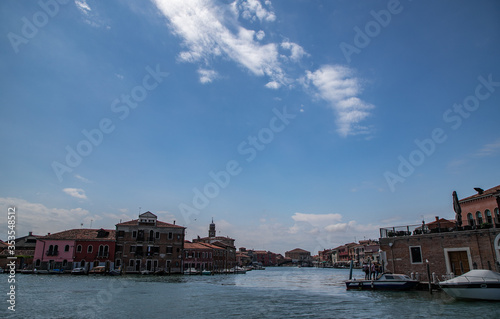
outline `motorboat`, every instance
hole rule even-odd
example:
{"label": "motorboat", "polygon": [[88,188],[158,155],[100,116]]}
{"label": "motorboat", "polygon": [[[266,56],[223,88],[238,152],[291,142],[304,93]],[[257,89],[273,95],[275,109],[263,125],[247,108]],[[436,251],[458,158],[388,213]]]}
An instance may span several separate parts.
{"label": "motorboat", "polygon": [[396,274],[382,273],[377,278],[372,280],[368,279],[351,279],[346,281],[346,288],[349,290],[353,289],[364,290],[410,290],[414,288],[418,285],[419,281],[411,279],[409,276],[402,274]]}
{"label": "motorboat", "polygon": [[122,275],[121,267],[120,267],[117,269],[110,270],[108,274],[112,276],[118,276]]}
{"label": "motorboat", "polygon": [[472,270],[462,275],[439,283],[439,286],[449,295],[458,299],[469,299],[492,300],[500,300],[500,273],[489,270],[475,269],[477,270]]}
{"label": "motorboat", "polygon": [[246,272],[247,271],[243,268],[238,266],[235,266],[235,267],[231,269],[231,272],[235,274],[245,274]]}
{"label": "motorboat", "polygon": [[212,272],[209,270],[204,270],[200,273],[203,275],[212,275]]}
{"label": "motorboat", "polygon": [[189,268],[185,270],[184,273],[186,275],[198,275],[199,273],[197,269],[193,268]]}
{"label": "motorboat", "polygon": [[74,268],[71,272],[72,275],[85,275],[86,273],[85,268],[81,267],[77,268]]}

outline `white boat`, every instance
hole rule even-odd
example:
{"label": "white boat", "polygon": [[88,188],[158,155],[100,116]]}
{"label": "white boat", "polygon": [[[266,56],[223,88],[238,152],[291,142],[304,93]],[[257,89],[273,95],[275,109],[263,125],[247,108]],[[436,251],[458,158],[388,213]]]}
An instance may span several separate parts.
{"label": "white boat", "polygon": [[199,273],[199,271],[194,268],[189,268],[183,272],[185,273],[183,274],[188,275],[198,275]]}
{"label": "white boat", "polygon": [[439,283],[440,287],[449,295],[458,299],[469,299],[492,300],[500,300],[500,273],[489,270],[483,270],[475,269],[477,270],[472,270],[462,275]]}
{"label": "white boat", "polygon": [[231,272],[235,274],[245,274],[246,272],[247,271],[243,268],[238,266],[235,266],[235,267],[231,269]]}
{"label": "white boat", "polygon": [[372,280],[362,279],[353,279],[345,281],[347,290],[353,289],[364,290],[409,290],[414,288],[418,285],[419,281],[411,279],[409,276],[402,274],[389,274],[386,273],[379,275],[377,279]]}
{"label": "white boat", "polygon": [[204,270],[200,273],[203,275],[212,275],[212,272],[209,270]]}

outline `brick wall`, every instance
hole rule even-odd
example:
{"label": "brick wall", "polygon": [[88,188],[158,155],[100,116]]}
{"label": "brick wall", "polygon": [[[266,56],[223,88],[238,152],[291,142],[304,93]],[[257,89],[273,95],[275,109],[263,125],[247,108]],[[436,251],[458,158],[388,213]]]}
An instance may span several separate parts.
{"label": "brick wall", "polygon": [[[418,272],[426,278],[426,258],[429,262],[431,274],[433,271],[440,276],[447,274],[450,268],[450,261],[446,260],[449,251],[456,250],[462,250],[467,252],[468,256],[468,260],[471,265],[471,270],[476,264],[478,269],[488,269],[497,270],[496,264],[497,260],[496,254],[494,246],[495,238],[500,233],[500,229],[483,229],[477,230],[449,232],[385,238],[380,238],[380,248],[385,254],[386,265],[385,269],[394,273],[410,274],[412,272]],[[412,263],[410,249],[411,246],[420,247],[421,253],[421,262]]]}

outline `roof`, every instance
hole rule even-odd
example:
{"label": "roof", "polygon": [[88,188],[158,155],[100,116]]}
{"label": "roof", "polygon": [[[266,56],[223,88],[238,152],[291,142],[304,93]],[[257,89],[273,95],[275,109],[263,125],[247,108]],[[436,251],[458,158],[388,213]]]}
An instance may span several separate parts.
{"label": "roof", "polygon": [[186,242],[184,244],[184,249],[209,249],[212,247],[208,247],[200,243],[196,243]]}
{"label": "roof", "polygon": [[494,187],[483,191],[482,194],[479,194],[479,193],[459,200],[460,203],[466,201],[472,200],[473,199],[477,199],[485,197],[488,197],[498,193],[500,196],[500,185]]}
{"label": "roof", "polygon": [[[166,227],[175,228],[181,228],[185,229],[186,227],[181,226],[168,223],[160,221],[156,221],[156,226],[154,227],[163,227],[168,228]],[[134,226],[138,225],[138,219],[134,219],[136,220],[131,220],[129,221],[116,224],[116,226]]]}
{"label": "roof", "polygon": [[93,240],[100,241],[115,240],[115,230],[103,229],[72,229],[52,234],[38,238],[38,240],[46,240],[50,239],[55,240]]}
{"label": "roof", "polygon": [[310,252],[303,249],[297,248],[296,248],[292,250],[287,252],[288,253],[306,253],[310,254]]}

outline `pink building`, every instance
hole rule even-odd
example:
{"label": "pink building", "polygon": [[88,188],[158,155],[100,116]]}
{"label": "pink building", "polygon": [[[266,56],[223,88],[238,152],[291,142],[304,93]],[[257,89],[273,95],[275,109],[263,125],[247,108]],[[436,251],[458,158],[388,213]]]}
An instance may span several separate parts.
{"label": "pink building", "polygon": [[72,269],[73,260],[75,245],[75,240],[67,239],[50,239],[50,234],[46,236],[38,238],[37,240],[34,257],[35,268],[39,270],[64,269]]}

